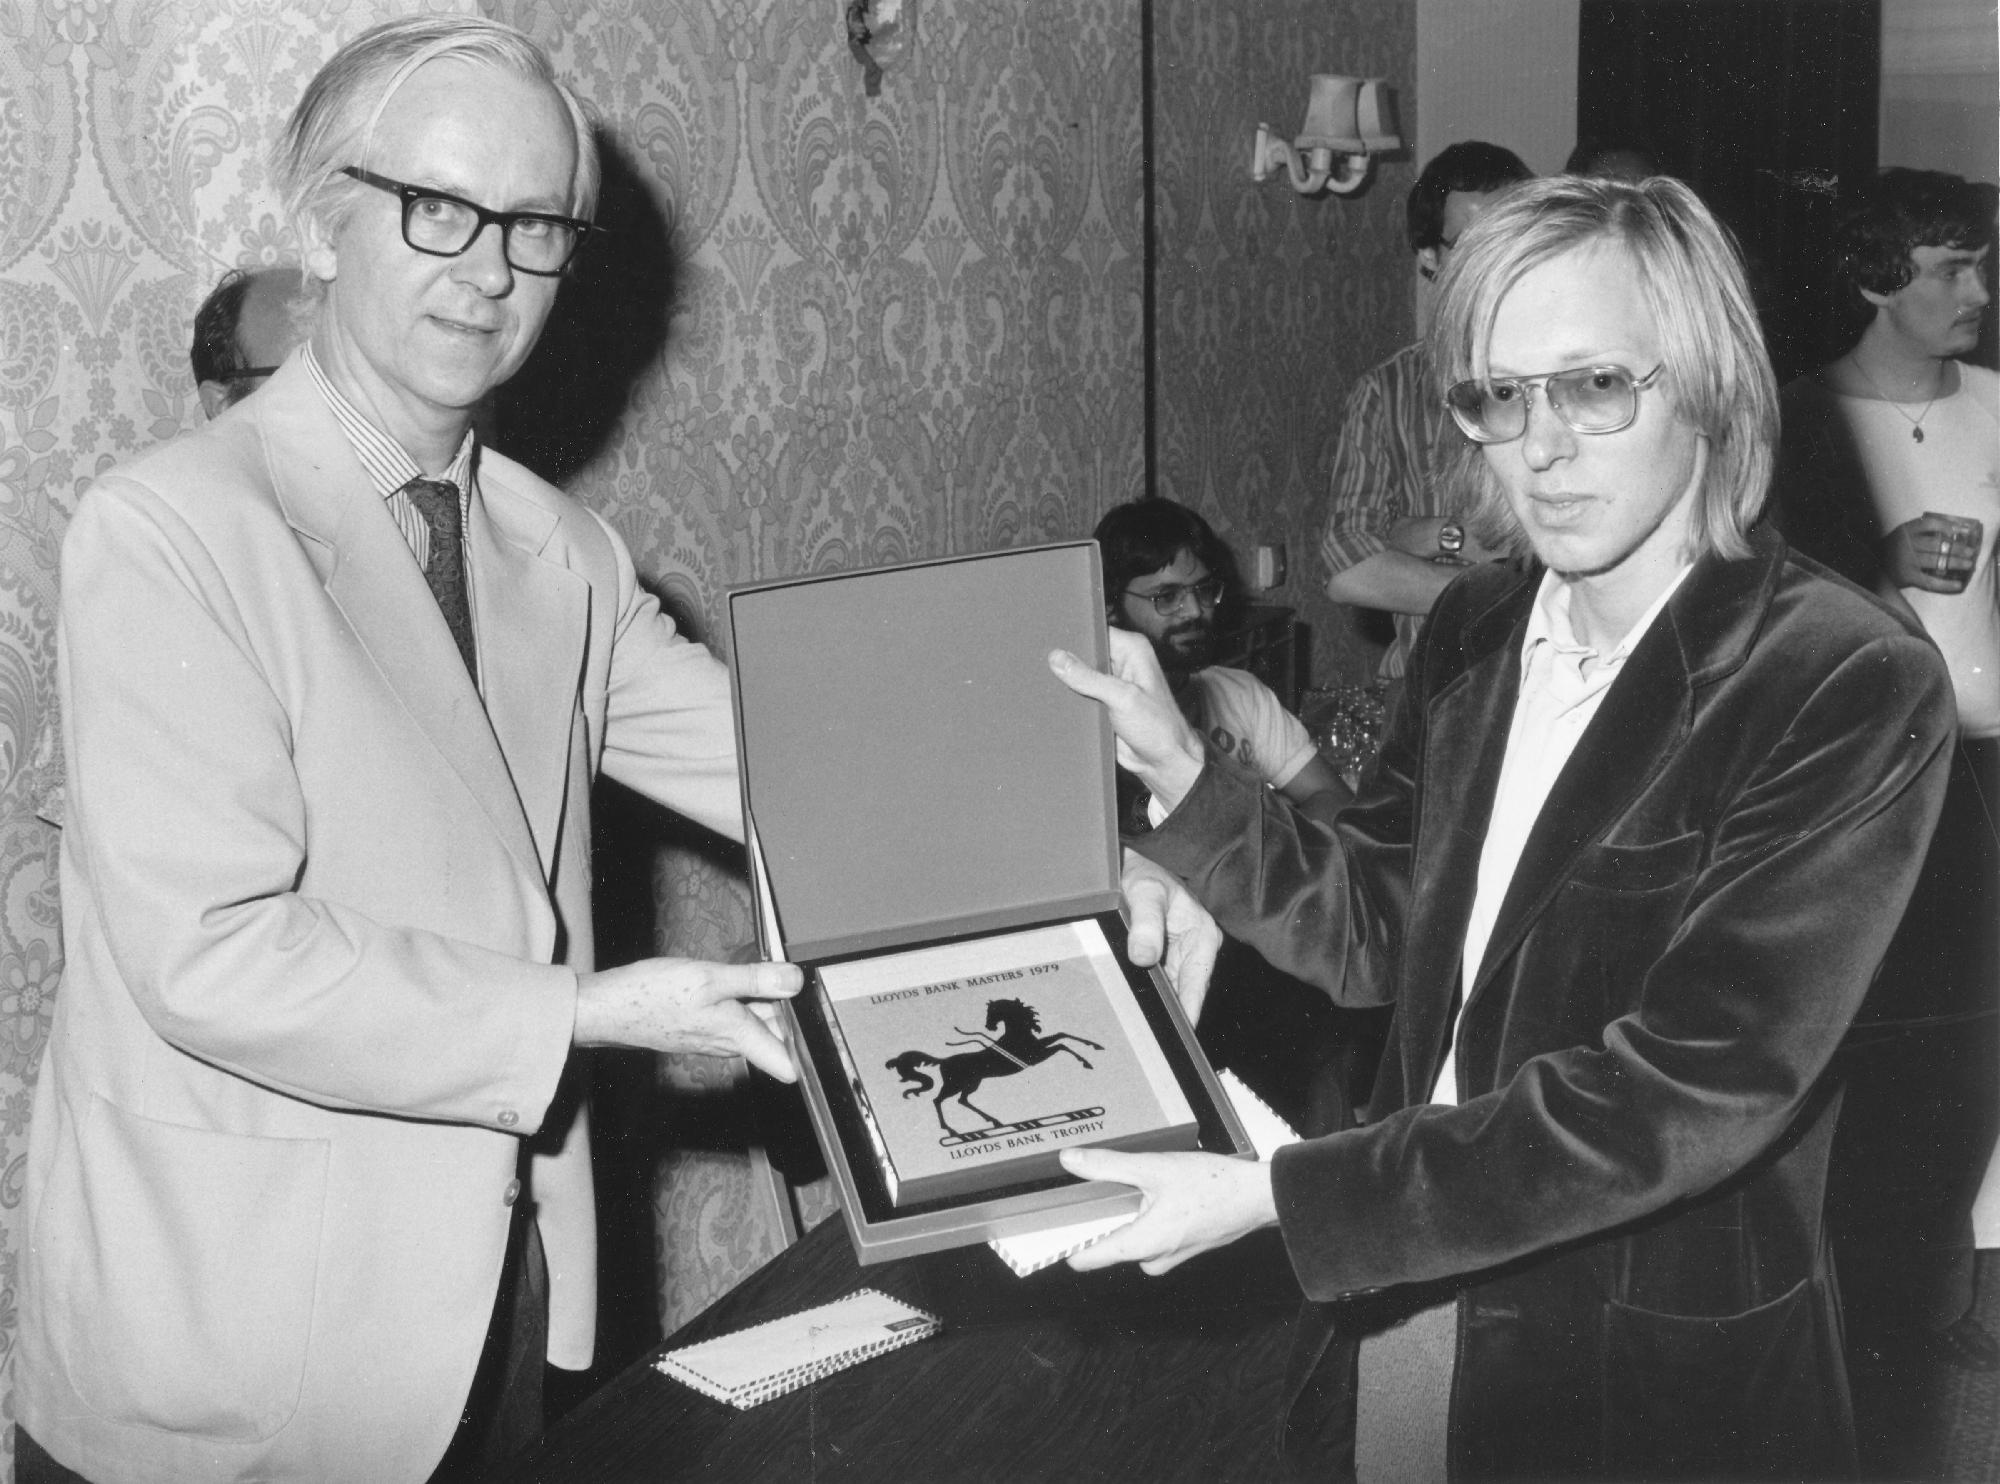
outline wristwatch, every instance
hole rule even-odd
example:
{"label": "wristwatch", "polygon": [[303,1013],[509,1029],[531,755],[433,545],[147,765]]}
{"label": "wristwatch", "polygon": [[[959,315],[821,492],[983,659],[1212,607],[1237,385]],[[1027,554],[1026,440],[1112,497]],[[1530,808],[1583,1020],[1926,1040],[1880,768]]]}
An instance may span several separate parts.
{"label": "wristwatch", "polygon": [[1454,521],[1448,521],[1440,526],[1437,539],[1439,559],[1449,561],[1460,561],[1465,542],[1465,531],[1462,524]]}

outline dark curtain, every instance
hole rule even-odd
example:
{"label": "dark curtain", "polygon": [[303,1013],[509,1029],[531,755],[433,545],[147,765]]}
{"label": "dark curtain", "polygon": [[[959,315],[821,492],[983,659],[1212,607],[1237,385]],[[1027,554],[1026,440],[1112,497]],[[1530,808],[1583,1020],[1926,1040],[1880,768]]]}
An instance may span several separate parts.
{"label": "dark curtain", "polygon": [[1861,326],[1843,304],[1825,255],[1841,187],[1872,177],[1878,159],[1880,0],[1581,0],[1577,136],[1584,141],[1635,146],[1650,153],[1660,169],[1689,183],[1734,231],[1745,251],[1780,384],[1843,351]]}

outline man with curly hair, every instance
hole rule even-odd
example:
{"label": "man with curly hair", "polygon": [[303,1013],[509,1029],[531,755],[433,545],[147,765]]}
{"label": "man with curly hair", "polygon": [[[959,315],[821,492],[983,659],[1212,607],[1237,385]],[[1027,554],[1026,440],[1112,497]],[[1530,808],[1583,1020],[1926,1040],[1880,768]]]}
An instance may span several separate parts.
{"label": "man with curly hair", "polygon": [[1845,1256],[1857,1355],[1921,1353],[1958,1369],[2000,1370],[2000,1344],[1973,1312],[1976,1274],[1971,1214],[2000,1113],[1994,1021],[2000,1010],[2000,581],[1994,556],[2000,531],[2000,374],[1971,360],[1987,308],[1995,221],[1993,192],[1941,171],[1886,169],[1857,195],[1837,225],[1836,254],[1859,335],[1844,353],[1784,389],[1780,514],[1788,539],[1923,626],[1951,670],[1958,725],[1949,792],[1919,885],[1851,1048],[1852,1084],[1836,1171],[1836,1237]]}

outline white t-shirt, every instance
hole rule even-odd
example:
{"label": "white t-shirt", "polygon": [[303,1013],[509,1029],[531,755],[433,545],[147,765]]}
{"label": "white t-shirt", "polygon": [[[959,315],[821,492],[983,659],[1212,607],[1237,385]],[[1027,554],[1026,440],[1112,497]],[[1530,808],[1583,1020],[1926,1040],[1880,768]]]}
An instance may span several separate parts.
{"label": "white t-shirt", "polygon": [[1302,722],[1283,707],[1276,694],[1247,671],[1213,665],[1196,673],[1190,685],[1198,687],[1204,734],[1212,746],[1262,777],[1269,787],[1281,788],[1292,780],[1316,753],[1316,747]]}
{"label": "white t-shirt", "polygon": [[1835,393],[1816,377],[1795,382],[1786,392],[1786,440],[1808,439],[1813,459],[1830,478],[1843,441],[1862,474],[1882,534],[1927,512],[1973,517],[1982,523],[1978,561],[1963,591],[1951,595],[1906,588],[1901,592],[1948,663],[1964,737],[2000,737],[2000,578],[1996,578],[1995,549],[2000,530],[2000,376],[1985,367],[1959,362],[1959,389],[1921,414],[1922,441],[1914,438],[1911,406]]}

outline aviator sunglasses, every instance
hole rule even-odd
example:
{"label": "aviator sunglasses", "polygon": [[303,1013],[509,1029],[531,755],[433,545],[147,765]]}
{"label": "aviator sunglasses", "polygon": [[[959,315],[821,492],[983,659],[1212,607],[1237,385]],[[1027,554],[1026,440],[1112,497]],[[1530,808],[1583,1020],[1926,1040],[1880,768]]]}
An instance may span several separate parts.
{"label": "aviator sunglasses", "polygon": [[1582,434],[1608,434],[1626,429],[1637,417],[1640,392],[1654,385],[1664,365],[1641,377],[1618,365],[1601,365],[1526,377],[1498,377],[1461,381],[1447,391],[1445,400],[1456,422],[1468,438],[1481,444],[1511,441],[1525,433],[1534,388],[1541,387],[1550,407],[1568,428]]}

